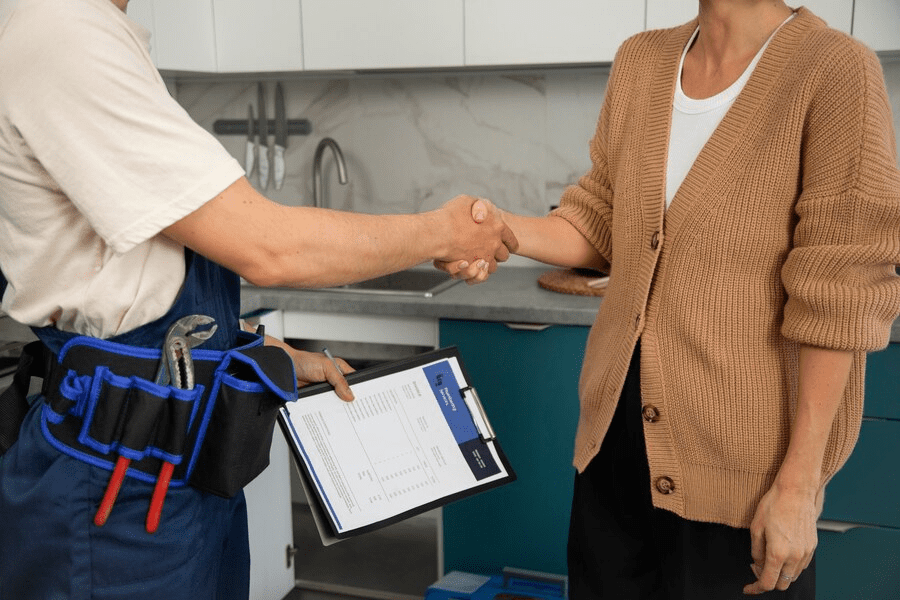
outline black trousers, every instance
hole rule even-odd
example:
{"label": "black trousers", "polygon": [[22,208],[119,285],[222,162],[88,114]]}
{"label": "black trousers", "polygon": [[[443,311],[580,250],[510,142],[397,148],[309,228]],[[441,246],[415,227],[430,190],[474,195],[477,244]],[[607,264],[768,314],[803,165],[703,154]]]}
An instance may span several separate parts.
{"label": "black trousers", "polygon": [[[751,571],[750,530],[686,520],[670,512],[652,507],[649,470],[643,434],[638,347],[634,354],[622,394],[609,430],[598,454],[583,473],[576,474],[568,545],[569,597],[573,600],[613,599],[621,600],[746,600],[742,587],[756,579]],[[775,591],[762,595],[773,600],[814,600],[815,596],[815,560],[785,592]]]}

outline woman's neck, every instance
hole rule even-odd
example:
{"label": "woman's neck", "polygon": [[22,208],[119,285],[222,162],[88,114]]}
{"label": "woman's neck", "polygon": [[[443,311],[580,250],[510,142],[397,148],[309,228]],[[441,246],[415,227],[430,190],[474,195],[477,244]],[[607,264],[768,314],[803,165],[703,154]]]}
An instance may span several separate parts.
{"label": "woman's neck", "polygon": [[700,0],[698,36],[686,55],[682,75],[682,86],[688,97],[701,98],[712,96],[731,85],[738,78],[770,36],[793,11],[781,0]]}

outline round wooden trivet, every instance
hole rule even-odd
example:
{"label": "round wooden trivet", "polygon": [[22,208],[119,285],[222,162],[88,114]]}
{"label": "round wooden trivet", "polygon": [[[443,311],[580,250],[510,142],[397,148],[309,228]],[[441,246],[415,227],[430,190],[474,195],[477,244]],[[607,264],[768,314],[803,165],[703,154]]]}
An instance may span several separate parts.
{"label": "round wooden trivet", "polygon": [[538,279],[539,286],[545,289],[556,292],[578,295],[591,296],[603,296],[605,292],[605,287],[597,288],[588,287],[587,283],[603,276],[603,274],[599,273],[588,275],[578,272],[572,269],[560,269],[544,272]]}

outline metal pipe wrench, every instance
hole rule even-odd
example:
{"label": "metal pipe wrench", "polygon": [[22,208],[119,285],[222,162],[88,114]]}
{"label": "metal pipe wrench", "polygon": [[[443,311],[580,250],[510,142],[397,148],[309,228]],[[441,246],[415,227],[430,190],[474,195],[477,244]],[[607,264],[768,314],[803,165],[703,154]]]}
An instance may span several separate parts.
{"label": "metal pipe wrench", "polygon": [[[194,389],[194,373],[191,349],[201,344],[215,333],[217,326],[213,318],[203,315],[190,315],[180,319],[168,329],[163,349],[163,355],[157,375],[157,384],[168,385],[181,389]],[[146,520],[146,531],[153,534],[158,528],[161,517],[161,512],[174,468],[174,464],[164,460],[157,478]]]}

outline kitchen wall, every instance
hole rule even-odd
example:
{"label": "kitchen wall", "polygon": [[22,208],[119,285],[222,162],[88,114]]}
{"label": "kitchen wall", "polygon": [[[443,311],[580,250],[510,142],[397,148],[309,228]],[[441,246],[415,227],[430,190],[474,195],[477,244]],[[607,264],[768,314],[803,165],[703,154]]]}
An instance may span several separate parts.
{"label": "kitchen wall", "polygon": [[[325,189],[330,207],[370,213],[409,212],[434,208],[460,192],[488,197],[505,209],[532,215],[542,214],[559,199],[561,191],[589,168],[588,143],[593,133],[608,78],[608,68],[576,70],[550,69],[530,72],[379,75],[350,75],[317,79],[307,75],[283,80],[289,118],[306,118],[312,122],[312,135],[291,137],[286,155],[287,177],[282,191],[268,190],[265,195],[284,204],[311,204],[313,155],[319,139],[330,135],[340,144],[347,162],[350,184],[339,186],[331,155],[325,155]],[[177,98],[197,122],[210,130],[216,118],[246,119],[248,103],[256,104],[256,81],[196,81],[179,81],[175,87]],[[900,132],[900,56],[882,60],[892,106],[895,131]],[[243,162],[245,137],[224,135],[220,141]],[[269,114],[272,118],[274,83],[269,81]]]}

